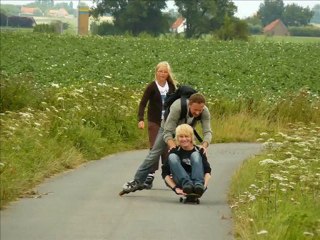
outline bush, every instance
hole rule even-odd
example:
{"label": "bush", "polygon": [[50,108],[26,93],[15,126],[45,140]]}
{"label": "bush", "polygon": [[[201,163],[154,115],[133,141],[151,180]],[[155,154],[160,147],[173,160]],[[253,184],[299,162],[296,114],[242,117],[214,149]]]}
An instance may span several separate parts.
{"label": "bush", "polygon": [[55,31],[55,29],[53,25],[45,24],[39,24],[35,26],[33,30],[34,32],[49,33],[54,33]]}
{"label": "bush", "polygon": [[248,28],[250,33],[254,35],[261,34],[262,32],[262,27],[263,26],[259,25],[248,24]]}
{"label": "bush", "polygon": [[298,36],[315,37],[320,37],[320,29],[316,27],[308,26],[306,27],[289,27],[289,31],[291,36]]}
{"label": "bush", "polygon": [[0,112],[2,113],[6,111],[18,111],[24,108],[31,107],[35,107],[39,105],[42,100],[43,102],[44,96],[49,96],[48,92],[45,93],[39,86],[34,84],[34,79],[29,76],[23,76],[8,77],[1,73],[0,84],[1,95],[0,102]]}
{"label": "bush", "polygon": [[222,27],[216,32],[217,37],[222,40],[232,40],[237,39],[242,40],[246,40],[248,39],[249,31],[247,23],[245,21],[236,19],[233,19],[229,17],[225,17],[224,23]]}
{"label": "bush", "polygon": [[90,28],[93,35],[101,35],[99,36],[108,35],[118,35],[122,32],[120,30],[115,27],[112,23],[104,22],[98,24],[94,22],[95,23],[92,23]]}

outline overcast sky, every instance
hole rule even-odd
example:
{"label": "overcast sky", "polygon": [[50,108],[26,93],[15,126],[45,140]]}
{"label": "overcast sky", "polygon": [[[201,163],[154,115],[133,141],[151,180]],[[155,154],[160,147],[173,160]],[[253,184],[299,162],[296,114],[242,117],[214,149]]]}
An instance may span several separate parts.
{"label": "overcast sky", "polygon": [[[240,18],[244,18],[250,16],[251,16],[257,12],[259,8],[260,4],[264,2],[263,0],[232,0],[238,8],[238,13],[237,11],[236,16]],[[283,1],[285,5],[294,3],[297,5],[304,7],[310,7],[311,10],[316,4],[320,4],[320,0],[283,0]],[[34,2],[34,0],[0,0],[2,5],[3,4],[11,4],[22,5],[27,3]],[[69,0],[54,0],[55,3],[61,2],[65,2],[69,3],[71,1]],[[83,2],[87,3],[87,5],[92,6],[92,1],[86,0],[80,0]],[[168,2],[168,6],[171,7],[173,6],[174,2],[173,0],[172,0]],[[74,6],[77,7],[79,0],[71,0],[74,2]]]}

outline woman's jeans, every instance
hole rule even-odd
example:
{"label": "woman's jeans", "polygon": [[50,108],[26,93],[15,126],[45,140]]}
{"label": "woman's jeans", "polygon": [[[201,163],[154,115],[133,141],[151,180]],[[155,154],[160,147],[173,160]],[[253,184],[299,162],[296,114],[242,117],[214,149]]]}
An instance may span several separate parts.
{"label": "woman's jeans", "polygon": [[199,152],[196,151],[191,154],[190,158],[192,171],[191,174],[188,174],[181,164],[181,161],[178,155],[173,153],[170,154],[168,159],[171,173],[172,173],[173,179],[178,186],[182,187],[187,184],[195,185],[199,185],[198,184],[203,186],[204,182],[204,171],[203,167],[202,158]]}

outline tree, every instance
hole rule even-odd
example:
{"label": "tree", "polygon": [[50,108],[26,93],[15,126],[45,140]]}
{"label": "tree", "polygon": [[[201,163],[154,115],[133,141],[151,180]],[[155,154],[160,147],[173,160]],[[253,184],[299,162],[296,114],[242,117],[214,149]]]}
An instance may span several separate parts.
{"label": "tree", "polygon": [[264,26],[277,19],[281,19],[284,11],[284,4],[282,0],[264,0],[264,3],[260,4],[258,15],[260,16],[262,24]]}
{"label": "tree", "polygon": [[303,26],[309,24],[311,19],[313,15],[313,13],[308,7],[306,8],[301,7],[295,4],[290,4],[285,7],[282,19],[284,23],[288,26]]}
{"label": "tree", "polygon": [[316,4],[312,10],[314,13],[314,14],[310,22],[315,23],[316,23],[320,24],[320,4],[317,4],[317,6]]}
{"label": "tree", "polygon": [[236,9],[235,5],[231,1],[227,0],[198,0],[194,1],[186,0],[175,0],[175,4],[178,8],[178,12],[186,19],[186,38],[198,37],[202,34],[209,33],[209,32],[219,28],[223,25],[225,16],[233,16]]}
{"label": "tree", "polygon": [[54,6],[54,1],[52,0],[36,0],[36,4],[45,6],[46,7],[50,7]]}
{"label": "tree", "polygon": [[219,39],[224,40],[235,40],[233,39],[247,40],[248,38],[249,32],[248,25],[246,21],[233,18],[226,16],[225,17],[223,26],[218,30],[216,34]]}
{"label": "tree", "polygon": [[20,7],[19,7],[15,5],[5,4],[1,4],[0,8],[2,13],[3,13],[8,16],[15,15],[19,15],[20,11]]}
{"label": "tree", "polygon": [[62,3],[58,3],[53,6],[52,9],[58,9],[63,8],[70,14],[74,15],[76,14],[76,10],[72,8],[70,4],[61,2]]}
{"label": "tree", "polygon": [[38,8],[44,13],[45,13],[51,8],[54,6],[54,1],[52,0],[36,0],[36,1],[31,3],[25,4],[25,6],[30,7]]}
{"label": "tree", "polygon": [[95,2],[97,7],[92,10],[92,15],[95,17],[101,16],[107,13],[111,14],[114,18],[114,27],[123,32],[130,32],[135,36],[143,32],[145,32],[156,36],[169,30],[169,26],[168,21],[161,11],[166,8],[166,0],[133,0],[129,1],[125,0],[94,0],[94,4]]}

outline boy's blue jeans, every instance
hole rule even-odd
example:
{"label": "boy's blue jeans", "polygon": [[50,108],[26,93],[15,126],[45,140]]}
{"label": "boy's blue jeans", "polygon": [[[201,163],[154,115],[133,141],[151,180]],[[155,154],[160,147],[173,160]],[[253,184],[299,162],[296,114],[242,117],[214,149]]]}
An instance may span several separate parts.
{"label": "boy's blue jeans", "polygon": [[163,139],[163,131],[164,131],[162,127],[160,127],[156,138],[154,144],[152,148],[143,162],[139,167],[134,177],[134,181],[135,179],[139,184],[143,184],[147,177],[153,165],[159,161],[159,158],[163,152],[167,147],[167,145]]}
{"label": "boy's blue jeans", "polygon": [[181,161],[178,155],[171,153],[168,158],[171,174],[172,172],[173,179],[178,186],[182,187],[186,184],[196,185],[199,184],[203,186],[204,182],[204,171],[203,167],[202,158],[199,152],[193,152],[190,157],[192,171],[189,175],[182,166]]}

